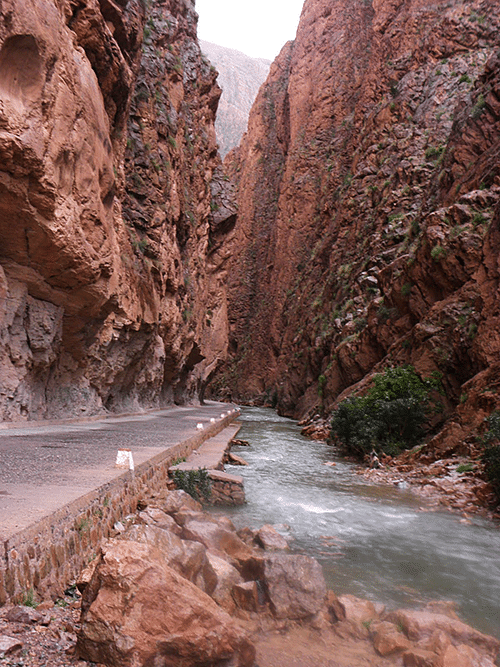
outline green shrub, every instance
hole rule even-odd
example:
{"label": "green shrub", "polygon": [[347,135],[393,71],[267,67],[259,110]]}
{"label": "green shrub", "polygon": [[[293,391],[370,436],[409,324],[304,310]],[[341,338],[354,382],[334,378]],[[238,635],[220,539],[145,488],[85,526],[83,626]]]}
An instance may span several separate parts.
{"label": "green shrub", "polygon": [[29,588],[23,595],[22,601],[21,604],[28,607],[36,608],[38,605],[35,598],[35,594],[33,588]]}
{"label": "green shrub", "polygon": [[424,425],[431,410],[430,391],[438,388],[439,380],[435,379],[422,380],[411,365],[386,369],[383,373],[375,375],[373,385],[364,397],[351,397],[343,401],[332,414],[331,429],[331,437],[338,442],[346,454],[361,458],[373,450],[394,455],[417,444],[425,434]]}
{"label": "green shrub", "polygon": [[193,497],[196,501],[202,498],[206,501],[210,500],[211,492],[211,482],[208,471],[204,468],[201,468],[196,470],[186,470],[186,471],[177,469],[172,471],[172,477],[177,488],[183,490]]}
{"label": "green shrub", "polygon": [[485,474],[486,478],[491,485],[496,495],[496,505],[500,505],[500,443],[500,411],[496,409],[486,420],[488,425],[488,429],[481,441],[487,446],[482,455],[482,462],[484,465]]}
{"label": "green shrub", "polygon": [[327,381],[327,379],[325,375],[321,374],[318,378],[318,396],[322,399],[324,395],[324,391]]}

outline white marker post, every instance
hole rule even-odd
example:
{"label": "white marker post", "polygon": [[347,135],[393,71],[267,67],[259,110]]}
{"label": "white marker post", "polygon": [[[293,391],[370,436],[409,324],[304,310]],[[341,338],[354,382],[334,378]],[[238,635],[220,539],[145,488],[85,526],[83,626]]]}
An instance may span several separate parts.
{"label": "white marker post", "polygon": [[128,470],[134,471],[134,465],[133,458],[131,450],[127,449],[120,449],[117,453],[116,461],[115,466],[119,468],[126,469],[130,469]]}

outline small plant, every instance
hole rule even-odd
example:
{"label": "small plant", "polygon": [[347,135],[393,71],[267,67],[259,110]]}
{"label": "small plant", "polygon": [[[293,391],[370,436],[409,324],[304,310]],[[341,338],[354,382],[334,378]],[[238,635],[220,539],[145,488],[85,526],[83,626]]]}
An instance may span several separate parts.
{"label": "small plant", "polygon": [[471,80],[471,79],[467,73],[465,73],[461,75],[459,79],[459,84],[464,82],[469,83],[473,82]]}
{"label": "small plant", "polygon": [[23,607],[24,606],[35,608],[37,607],[37,603],[35,599],[35,595],[34,590],[35,589],[31,588],[23,594],[22,603]]}
{"label": "small plant", "polygon": [[431,251],[431,257],[434,261],[438,262],[442,260],[446,255],[446,251],[443,247],[438,244],[438,245],[434,246]]}
{"label": "small plant", "polygon": [[483,94],[479,94],[476,104],[473,107],[471,111],[471,116],[473,119],[477,119],[482,113],[486,105],[486,102]]}
{"label": "small plant", "polygon": [[473,322],[469,325],[467,333],[469,339],[472,340],[474,339],[477,333],[478,328],[477,323]]}
{"label": "small plant", "polygon": [[485,216],[482,212],[475,212],[472,218],[472,224],[475,226],[486,223],[487,222],[487,218]]}
{"label": "small plant", "polygon": [[440,158],[443,154],[446,147],[442,145],[438,147],[434,147],[432,146],[427,148],[425,152],[425,159],[430,161],[431,160],[436,160]]}
{"label": "small plant", "polygon": [[186,461],[186,457],[180,457],[176,459],[175,459],[171,465],[174,466],[175,466],[181,463]]}
{"label": "small plant", "polygon": [[469,463],[457,465],[456,472],[460,474],[471,472],[474,470],[474,464],[469,462]]}
{"label": "small plant", "polygon": [[81,534],[82,534],[90,529],[90,522],[86,517],[82,517],[77,523],[76,526],[76,530]]}
{"label": "small plant", "polygon": [[401,292],[402,296],[406,297],[410,295],[412,287],[412,284],[410,283],[405,283],[401,288]]}
{"label": "small plant", "polygon": [[322,400],[324,395],[324,391],[327,381],[327,379],[325,375],[321,374],[318,378],[318,395]]}
{"label": "small plant", "polygon": [[200,500],[202,498],[206,501],[210,500],[211,492],[211,482],[208,471],[204,468],[202,468],[195,470],[190,470],[186,471],[180,470],[172,470],[172,477],[178,489],[182,489],[190,495],[196,500]]}

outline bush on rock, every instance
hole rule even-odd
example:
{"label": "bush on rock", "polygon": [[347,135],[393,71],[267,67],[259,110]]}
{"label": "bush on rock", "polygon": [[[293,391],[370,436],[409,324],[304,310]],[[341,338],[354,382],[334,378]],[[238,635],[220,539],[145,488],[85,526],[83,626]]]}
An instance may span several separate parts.
{"label": "bush on rock", "polygon": [[373,451],[394,455],[419,443],[425,432],[424,426],[431,409],[430,391],[439,389],[439,380],[435,378],[421,379],[413,367],[409,366],[389,368],[382,373],[375,375],[373,384],[365,396],[352,396],[341,402],[332,415],[331,426],[331,437],[341,444],[345,454],[360,458]]}

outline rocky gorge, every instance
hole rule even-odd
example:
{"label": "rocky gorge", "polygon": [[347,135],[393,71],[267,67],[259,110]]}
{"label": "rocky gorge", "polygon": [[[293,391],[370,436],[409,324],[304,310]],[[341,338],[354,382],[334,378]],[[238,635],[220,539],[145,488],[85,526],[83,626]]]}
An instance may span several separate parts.
{"label": "rocky gorge", "polygon": [[421,376],[440,376],[444,390],[441,413],[433,418],[432,449],[438,458],[457,449],[466,454],[484,428],[484,418],[498,407],[498,165],[499,35],[495,3],[487,2],[306,1],[295,41],[284,46],[256,100],[242,144],[225,162],[238,185],[238,214],[229,282],[229,359],[216,384],[219,394],[276,405],[281,414],[317,421],[349,394],[365,391],[374,373],[390,365],[412,364]]}
{"label": "rocky gorge", "polygon": [[[443,391],[441,411],[434,416],[428,443],[388,473],[392,483],[418,467],[427,487],[439,487],[447,495],[448,456],[478,457],[486,417],[499,408],[498,327],[500,29],[494,0],[371,0],[306,0],[296,39],[284,46],[256,100],[242,144],[221,164],[214,127],[220,91],[216,72],[197,45],[195,4],[190,0],[2,0],[0,30],[0,409],[1,421],[22,421],[138,410],[202,399],[206,395],[274,405],[282,414],[303,419],[309,435],[327,435],[328,415],[342,398],[367,389],[375,373],[389,365],[411,364],[422,377],[439,376]],[[440,602],[422,610],[386,610],[372,602],[327,591],[318,563],[305,555],[289,554],[274,528],[236,531],[230,520],[208,515],[179,491],[152,497],[145,492],[142,508],[100,548],[75,597],[62,612],[46,599],[35,614],[9,606],[0,611],[0,654],[4,664],[153,666],[184,665],[380,665],[447,667],[493,667],[499,643],[462,623],[451,606]],[[455,509],[462,511],[491,500],[491,488],[474,481]]]}
{"label": "rocky gorge", "polygon": [[234,221],[234,210],[226,193],[213,127],[219,94],[215,70],[201,54],[196,35],[196,20],[193,3],[169,1],[145,5],[141,0],[117,3],[104,1],[19,2],[10,0],[3,2],[0,35],[0,221],[2,240],[0,251],[0,415],[3,420],[41,419],[145,408],[202,395],[205,384],[226,349],[225,266],[229,255],[222,242]]}

